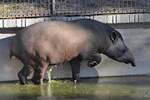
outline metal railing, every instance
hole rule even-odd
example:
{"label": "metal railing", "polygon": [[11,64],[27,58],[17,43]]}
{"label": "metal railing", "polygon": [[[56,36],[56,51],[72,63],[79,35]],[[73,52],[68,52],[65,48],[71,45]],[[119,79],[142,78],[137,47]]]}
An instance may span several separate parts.
{"label": "metal railing", "polygon": [[150,13],[150,0],[0,0],[0,18],[11,18],[30,17],[36,17],[55,16],[81,16],[92,15],[111,14],[119,14],[138,13]]}

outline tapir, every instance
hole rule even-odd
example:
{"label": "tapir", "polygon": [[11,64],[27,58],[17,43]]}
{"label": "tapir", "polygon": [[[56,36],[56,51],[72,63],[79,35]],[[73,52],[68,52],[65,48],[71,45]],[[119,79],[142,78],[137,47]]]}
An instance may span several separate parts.
{"label": "tapir", "polygon": [[71,64],[72,72],[72,77],[74,81],[78,81],[80,77],[79,75],[80,73],[80,65],[81,61],[86,60],[87,62],[87,66],[92,67],[93,67],[100,63],[102,59],[100,54],[103,54],[114,60],[135,66],[135,59],[133,55],[129,49],[124,42],[124,41],[120,33],[116,30],[108,25],[98,21],[90,19],[77,19],[79,20],[69,21],[70,22],[64,21],[52,21],[37,23],[17,31],[15,36],[12,40],[11,42],[10,53],[10,57],[14,56],[20,60],[24,65],[24,66],[18,74],[19,79],[21,84],[26,84],[27,82],[27,78],[33,70],[33,72],[34,72],[32,80],[35,84],[42,84],[43,80],[44,74],[48,66],[50,67],[53,65],[59,64],[64,62],[68,62]]}

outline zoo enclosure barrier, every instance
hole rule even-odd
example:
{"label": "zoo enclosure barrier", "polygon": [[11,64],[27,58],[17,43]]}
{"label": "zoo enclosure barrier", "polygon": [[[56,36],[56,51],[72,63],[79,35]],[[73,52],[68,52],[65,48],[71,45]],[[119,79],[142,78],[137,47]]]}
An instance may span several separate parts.
{"label": "zoo enclosure barrier", "polygon": [[150,11],[150,0],[0,0],[0,17],[1,19],[8,18],[16,18],[35,17],[44,17],[51,16],[49,17],[56,16],[87,16],[94,15],[113,14],[121,14],[140,13],[149,13]]}

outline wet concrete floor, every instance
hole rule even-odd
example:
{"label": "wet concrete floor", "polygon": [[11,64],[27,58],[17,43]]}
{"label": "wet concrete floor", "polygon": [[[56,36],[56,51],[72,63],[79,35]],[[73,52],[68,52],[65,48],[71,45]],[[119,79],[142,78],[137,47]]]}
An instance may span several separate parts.
{"label": "wet concrete floor", "polygon": [[80,83],[76,85],[69,81],[54,81],[51,83],[44,83],[44,85],[33,85],[32,83],[28,83],[30,84],[24,86],[19,84],[18,82],[14,82],[10,83],[6,82],[0,83],[0,100],[150,100],[150,76],[138,76],[134,77],[117,77],[97,78],[81,79],[81,81]]}

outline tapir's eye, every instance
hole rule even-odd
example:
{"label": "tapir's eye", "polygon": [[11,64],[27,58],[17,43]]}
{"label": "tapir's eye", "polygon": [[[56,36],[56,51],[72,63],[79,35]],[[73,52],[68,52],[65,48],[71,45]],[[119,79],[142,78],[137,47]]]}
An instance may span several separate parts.
{"label": "tapir's eye", "polygon": [[116,40],[117,36],[116,32],[114,30],[110,36],[111,41],[114,42]]}

